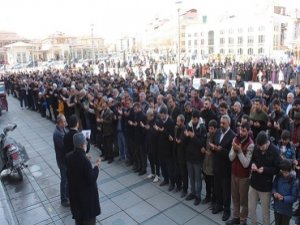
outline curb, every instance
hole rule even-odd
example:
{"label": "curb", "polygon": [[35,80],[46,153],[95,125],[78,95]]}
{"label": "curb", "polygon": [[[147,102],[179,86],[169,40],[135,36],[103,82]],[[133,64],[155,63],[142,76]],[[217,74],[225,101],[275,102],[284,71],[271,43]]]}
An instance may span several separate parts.
{"label": "curb", "polygon": [[14,221],[12,212],[8,202],[8,200],[1,180],[0,182],[0,224],[3,225],[16,225]]}

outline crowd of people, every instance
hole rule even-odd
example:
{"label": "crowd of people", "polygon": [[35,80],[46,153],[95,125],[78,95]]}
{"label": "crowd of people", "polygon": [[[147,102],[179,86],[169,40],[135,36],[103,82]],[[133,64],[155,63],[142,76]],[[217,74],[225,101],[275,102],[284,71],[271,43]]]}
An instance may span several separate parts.
{"label": "crowd of people", "polygon": [[[199,88],[193,87],[193,80],[178,74],[169,77],[168,87],[156,75],[151,73],[139,79],[129,67],[126,76],[122,77],[115,73],[104,72],[96,76],[85,71],[67,70],[52,70],[16,73],[6,73],[5,78],[6,91],[20,100],[20,107],[40,113],[44,117],[63,125],[65,117],[70,129],[83,130],[91,130],[90,143],[101,150],[101,158],[111,164],[117,158],[141,176],[145,176],[161,186],[168,185],[168,190],[177,192],[188,201],[193,200],[194,205],[211,204],[212,213],[216,214],[223,211],[222,220],[229,224],[247,224],[247,218],[251,217],[251,224],[256,224],[256,208],[259,201],[261,205],[264,225],[270,225],[270,209],[273,205],[275,216],[275,224],[288,224],[293,214],[300,215],[300,209],[293,212],[293,204],[298,198],[298,179],[300,175],[300,148],[299,144],[300,132],[300,86],[295,79],[298,75],[293,70],[280,81],[280,89],[275,89],[269,76],[262,76],[261,88],[254,91],[250,82],[246,90],[243,74],[237,72],[235,84],[231,83],[229,74],[222,85],[217,85],[213,78],[209,79],[202,77]],[[202,199],[202,179],[205,183],[206,196]],[[59,129],[57,134],[60,139],[65,133],[64,129]],[[62,201],[65,205],[69,194],[64,193]],[[60,166],[61,172],[66,173],[64,166]],[[233,206],[232,218],[229,220],[231,213],[231,206]],[[271,206],[271,197],[274,201]]]}

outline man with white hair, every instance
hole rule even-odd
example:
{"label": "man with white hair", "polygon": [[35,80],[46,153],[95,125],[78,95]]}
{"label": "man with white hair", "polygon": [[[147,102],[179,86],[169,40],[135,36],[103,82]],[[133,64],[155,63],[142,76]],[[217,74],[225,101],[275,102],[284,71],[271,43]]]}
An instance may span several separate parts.
{"label": "man with white hair", "polygon": [[231,120],[229,116],[225,114],[221,116],[220,125],[220,129],[217,130],[213,141],[210,145],[213,152],[214,183],[216,198],[216,204],[213,208],[212,214],[216,214],[224,210],[222,218],[223,221],[227,221],[230,216],[231,192],[230,188],[231,180],[231,164],[229,158],[229,153],[232,147],[232,143],[234,136],[235,138],[235,133],[231,130],[230,126]]}
{"label": "man with white hair", "polygon": [[285,111],[286,116],[287,115],[289,115],[289,113],[293,106],[294,100],[294,94],[292,93],[288,93],[287,98],[287,103]]}

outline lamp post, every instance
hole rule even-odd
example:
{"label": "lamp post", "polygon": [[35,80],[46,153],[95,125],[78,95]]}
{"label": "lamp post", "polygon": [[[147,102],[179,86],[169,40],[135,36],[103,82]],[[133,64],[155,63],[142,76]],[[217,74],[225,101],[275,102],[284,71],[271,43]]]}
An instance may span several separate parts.
{"label": "lamp post", "polygon": [[181,1],[177,1],[176,4],[178,6],[177,11],[177,18],[178,22],[177,20],[178,25],[177,23],[178,27],[178,64],[177,69],[178,67],[178,73],[180,73],[180,69],[181,57],[181,45],[180,41],[181,43],[180,32],[180,4],[182,3]]}
{"label": "lamp post", "polygon": [[92,63],[94,66],[95,62],[95,58],[94,43],[94,24],[91,24],[91,37],[92,51]]}

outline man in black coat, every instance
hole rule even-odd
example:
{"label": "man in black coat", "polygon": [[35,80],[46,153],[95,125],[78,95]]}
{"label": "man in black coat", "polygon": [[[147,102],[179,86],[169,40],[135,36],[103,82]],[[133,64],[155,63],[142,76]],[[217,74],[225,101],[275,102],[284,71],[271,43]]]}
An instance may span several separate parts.
{"label": "man in black coat", "polygon": [[[78,129],[79,125],[79,121],[76,115],[74,114],[70,116],[68,125],[69,125],[70,128],[68,133],[66,134],[65,135],[63,140],[64,144],[64,152],[65,156],[70,152],[74,150],[73,137],[75,134],[79,132]],[[87,142],[87,153],[89,152],[90,146],[88,139]]]}
{"label": "man in black coat", "polygon": [[169,189],[167,190],[172,191],[174,188],[175,181],[174,174],[174,161],[172,157],[172,153],[174,130],[175,126],[174,123],[168,114],[168,111],[166,107],[162,107],[160,110],[160,118],[154,126],[154,128],[158,133],[158,152],[162,175],[164,179],[160,184],[160,186],[163,186],[169,184]]}
{"label": "man in black coat", "polygon": [[221,220],[225,221],[229,219],[230,215],[231,191],[230,187],[231,179],[231,166],[229,158],[229,153],[232,146],[232,142],[236,134],[231,130],[230,126],[231,118],[227,115],[222,115],[220,122],[220,129],[217,130],[214,139],[213,144],[210,144],[213,152],[214,183],[216,198],[216,204],[213,209],[212,213],[216,214],[224,209],[224,212]]}
{"label": "man in black coat", "polygon": [[98,190],[96,181],[99,173],[100,159],[96,159],[96,164],[93,169],[91,162],[86,155],[87,146],[87,142],[85,136],[81,132],[75,134],[73,138],[73,142],[75,150],[71,152],[67,155],[67,177],[69,184],[69,190],[71,211],[77,225],[95,225],[96,221],[96,216],[100,215],[101,211],[100,207]]}

